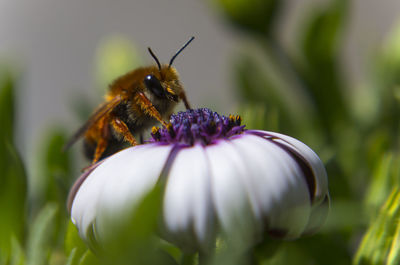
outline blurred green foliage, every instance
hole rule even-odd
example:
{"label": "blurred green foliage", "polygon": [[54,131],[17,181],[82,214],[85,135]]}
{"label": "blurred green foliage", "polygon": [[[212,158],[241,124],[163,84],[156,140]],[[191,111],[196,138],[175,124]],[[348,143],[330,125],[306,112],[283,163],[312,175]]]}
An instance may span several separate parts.
{"label": "blurred green foliage", "polygon": [[24,166],[14,145],[14,127],[15,107],[14,103],[15,93],[15,74],[4,67],[0,67],[0,122],[1,126],[0,135],[0,170],[1,174],[0,183],[0,207],[1,211],[0,216],[0,264],[8,262],[12,259],[17,264],[19,259],[15,256],[19,249],[19,243],[24,239],[25,225],[25,221],[27,217],[26,207],[27,191],[27,180]]}
{"label": "blurred green foliage", "polygon": [[98,87],[102,95],[106,92],[110,83],[118,76],[122,74],[132,70],[141,65],[142,61],[135,48],[132,43],[125,38],[116,34],[115,36],[111,36],[101,42],[97,50],[96,71],[95,76],[97,83]]}
{"label": "blurred green foliage", "polygon": [[[256,253],[259,264],[398,264],[398,214],[394,211],[400,202],[390,194],[399,188],[399,140],[400,26],[395,28],[365,70],[366,79],[360,89],[354,89],[345,76],[346,66],[341,58],[344,36],[351,11],[351,1],[333,0],[304,9],[306,13],[299,25],[295,50],[283,45],[273,21],[282,16],[276,8],[272,14],[259,6],[250,4],[245,8],[240,6],[241,1],[214,0],[233,27],[238,29],[258,47],[256,53],[254,47],[244,47],[242,52],[234,57],[233,69],[237,94],[242,106],[239,111],[247,127],[282,132],[300,139],[312,147],[324,160],[328,172],[332,202],[330,216],[324,228],[314,236],[290,242],[280,242],[278,249],[270,246],[275,243],[272,239]],[[256,19],[243,21],[247,13],[256,15],[264,11],[264,22],[256,26],[250,26]],[[232,4],[244,9],[241,20],[233,10]],[[266,23],[273,26],[267,31],[259,31],[260,27],[265,28]],[[272,249],[276,251],[266,257],[261,254]],[[361,241],[361,234],[367,229],[365,236]],[[357,243],[362,241],[358,251]],[[282,6],[286,1],[279,1]],[[253,12],[247,11],[254,7]]]}
{"label": "blurred green foliage", "polygon": [[400,191],[398,187],[395,187],[376,218],[369,228],[364,237],[357,252],[354,260],[354,264],[383,264],[392,265],[399,264],[400,260],[399,252],[400,228],[400,224],[398,221],[400,217]]}
{"label": "blurred green foliage", "polygon": [[216,0],[216,7],[220,9],[222,15],[236,26],[248,31],[258,34],[265,35],[269,34],[273,27],[274,18],[278,13],[277,11],[284,1],[274,0]]}
{"label": "blurred green foliage", "polygon": [[[267,0],[212,0],[214,6],[232,27],[244,33],[257,48],[244,47],[243,51],[234,55],[232,69],[236,91],[240,104],[238,109],[247,127],[282,132],[302,140],[314,149],[325,162],[329,177],[332,202],[330,215],[323,229],[315,235],[290,242],[280,241],[268,238],[252,249],[244,248],[240,241],[227,235],[217,241],[215,255],[206,257],[202,254],[185,254],[176,247],[158,238],[156,230],[162,192],[157,186],[131,214],[131,223],[115,227],[105,251],[90,242],[83,243],[65,210],[68,191],[79,170],[73,162],[70,152],[60,152],[68,136],[64,127],[50,128],[40,144],[34,172],[41,183],[37,189],[27,192],[27,174],[14,144],[15,96],[17,89],[17,75],[5,67],[0,67],[0,265],[49,264],[87,265],[100,264],[286,264],[400,264],[400,240],[400,185],[399,119],[400,115],[400,24],[395,27],[366,69],[366,78],[357,90],[348,81],[344,73],[346,67],[341,59],[344,36],[351,11],[351,1],[335,0],[315,4],[303,17],[294,50],[285,47],[279,37],[277,20],[282,16],[287,1]],[[130,43],[120,37],[114,37],[99,47],[96,74],[99,87],[105,88],[112,78],[138,65],[139,59]],[[87,102],[81,102],[73,108],[81,118],[88,115]]]}

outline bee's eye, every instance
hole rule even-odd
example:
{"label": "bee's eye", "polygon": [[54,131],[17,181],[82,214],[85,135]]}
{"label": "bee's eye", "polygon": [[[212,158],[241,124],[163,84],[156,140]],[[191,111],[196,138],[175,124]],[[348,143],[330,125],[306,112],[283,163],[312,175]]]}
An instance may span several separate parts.
{"label": "bee's eye", "polygon": [[159,80],[153,75],[147,75],[144,79],[144,83],[147,88],[155,95],[158,97],[165,97],[165,92]]}

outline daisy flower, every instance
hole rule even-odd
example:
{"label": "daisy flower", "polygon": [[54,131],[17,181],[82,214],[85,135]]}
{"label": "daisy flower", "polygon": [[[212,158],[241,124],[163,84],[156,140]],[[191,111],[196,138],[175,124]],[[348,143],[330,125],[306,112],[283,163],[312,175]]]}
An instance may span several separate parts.
{"label": "daisy flower", "polygon": [[143,198],[159,183],[163,183],[159,231],[161,237],[186,251],[203,251],[214,245],[216,236],[222,233],[229,236],[240,231],[249,231],[245,239],[250,245],[259,242],[266,234],[285,239],[294,239],[306,234],[315,232],[323,223],[328,212],[329,200],[327,175],[323,164],[317,155],[305,144],[291,137],[279,133],[257,130],[246,130],[239,116],[224,116],[205,108],[178,113],[171,116],[170,123],[166,128],[153,128],[149,143],[125,149],[103,160],[85,172],[76,182],[71,190],[68,204],[72,220],[83,239],[101,244],[105,236],[109,223],[124,218],[126,210],[136,208]]}

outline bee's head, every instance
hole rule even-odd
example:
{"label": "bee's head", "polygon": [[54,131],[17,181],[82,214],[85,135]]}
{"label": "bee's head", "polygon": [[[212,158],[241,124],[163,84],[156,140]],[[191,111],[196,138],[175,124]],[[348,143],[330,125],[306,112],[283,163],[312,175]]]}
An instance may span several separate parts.
{"label": "bee's head", "polygon": [[158,73],[155,73],[146,75],[143,81],[145,85],[156,97],[161,98],[165,98],[172,101],[179,102],[179,96],[183,89],[181,84],[180,84],[177,72],[173,66],[172,68],[172,64],[177,56],[185,49],[194,38],[195,37],[191,37],[172,57],[168,65],[161,65],[158,59],[153,52],[149,46],[148,50],[149,52],[157,64],[158,68]]}
{"label": "bee's head", "polygon": [[171,101],[178,102],[179,100],[179,93],[181,92],[182,88],[178,79],[178,76],[175,74],[176,70],[169,73],[172,69],[170,67],[169,71],[163,72],[159,74],[149,74],[145,76],[143,82],[147,89],[154,95],[158,98],[163,99],[167,99]]}

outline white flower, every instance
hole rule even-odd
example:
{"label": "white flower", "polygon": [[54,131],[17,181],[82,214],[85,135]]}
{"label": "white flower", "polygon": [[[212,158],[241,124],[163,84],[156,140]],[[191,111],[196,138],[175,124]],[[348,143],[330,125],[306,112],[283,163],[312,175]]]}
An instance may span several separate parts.
{"label": "white flower", "polygon": [[95,235],[96,240],[101,242],[111,217],[117,220],[123,216],[125,211],[138,205],[141,200],[158,182],[161,176],[166,179],[162,202],[161,231],[162,237],[184,249],[193,250],[206,249],[214,241],[216,232],[221,231],[228,236],[243,225],[251,226],[252,234],[245,240],[260,240],[265,233],[278,237],[292,239],[317,230],[322,224],[328,212],[329,199],[327,177],[325,169],[319,158],[308,146],[293,138],[277,133],[244,129],[238,116],[225,117],[206,109],[200,109],[179,113],[171,117],[171,125],[167,128],[153,130],[151,143],[128,148],[113,155],[86,172],[76,183],[71,191],[69,204],[72,220],[79,230],[81,237],[88,240],[91,234]]}

